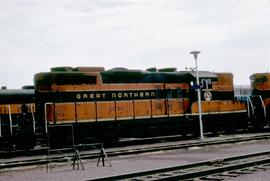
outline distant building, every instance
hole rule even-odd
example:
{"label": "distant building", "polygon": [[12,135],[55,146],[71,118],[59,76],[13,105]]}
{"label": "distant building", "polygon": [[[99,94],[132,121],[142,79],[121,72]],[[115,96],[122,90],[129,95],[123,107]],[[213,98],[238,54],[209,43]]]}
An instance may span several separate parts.
{"label": "distant building", "polygon": [[234,86],[235,96],[247,96],[251,95],[251,89],[249,85],[236,85]]}

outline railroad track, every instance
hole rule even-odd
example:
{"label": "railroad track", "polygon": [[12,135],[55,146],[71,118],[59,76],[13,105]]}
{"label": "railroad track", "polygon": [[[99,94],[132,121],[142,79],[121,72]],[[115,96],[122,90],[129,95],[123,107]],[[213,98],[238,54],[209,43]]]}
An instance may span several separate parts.
{"label": "railroad track", "polygon": [[[106,154],[110,157],[122,155],[128,155],[144,153],[151,152],[168,150],[183,149],[187,149],[193,147],[201,147],[213,145],[230,144],[240,142],[245,142],[255,140],[261,140],[270,138],[270,134],[262,134],[258,135],[249,135],[230,138],[214,139],[206,139],[205,141],[195,140],[190,141],[186,142],[174,142],[155,144],[135,146],[130,147],[112,148],[106,149]],[[20,159],[6,160],[2,160],[0,163],[0,170],[10,168],[28,166],[33,165],[48,164],[54,162],[66,162],[72,159],[74,155],[73,152],[66,152],[69,150],[55,150],[49,155],[43,155],[33,158]],[[85,151],[79,150],[81,159],[85,160],[88,159],[95,159],[99,158],[100,154],[100,148],[95,150]]]}
{"label": "railroad track", "polygon": [[260,152],[223,158],[199,162],[171,167],[140,172],[109,177],[104,178],[94,179],[91,181],[95,181],[104,180],[102,181],[111,180],[134,180],[138,181],[175,180],[192,180],[196,178],[196,180],[222,180],[225,178],[236,177],[242,174],[249,174],[259,170],[263,170],[270,169],[270,151],[266,151],[264,152]]}

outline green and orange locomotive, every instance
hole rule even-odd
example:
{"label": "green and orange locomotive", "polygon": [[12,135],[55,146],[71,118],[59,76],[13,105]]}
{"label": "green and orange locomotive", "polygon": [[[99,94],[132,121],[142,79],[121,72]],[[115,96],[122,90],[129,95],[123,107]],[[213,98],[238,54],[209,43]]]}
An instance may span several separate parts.
{"label": "green and orange locomotive", "polygon": [[[198,116],[198,105],[195,82],[196,80],[196,75],[194,71],[178,71],[174,68],[158,69],[152,68],[145,71],[139,70],[130,70],[123,68],[117,68],[109,70],[105,70],[101,67],[57,67],[51,69],[51,72],[39,73],[35,75],[35,93],[37,104],[37,110],[43,114],[41,118],[46,122],[48,127],[57,126],[58,130],[53,132],[52,134],[60,133],[60,125],[70,124],[74,126],[74,131],[78,142],[82,143],[86,142],[93,137],[96,137],[107,140],[116,140],[121,137],[142,137],[156,135],[181,134],[198,134],[199,127]],[[204,129],[205,132],[229,131],[251,127],[261,128],[266,125],[265,117],[268,115],[263,113],[265,106],[263,101],[256,103],[257,109],[250,98],[245,99],[245,101],[236,100],[234,94],[233,74],[229,73],[213,73],[206,71],[200,71],[199,73],[202,96],[202,110]],[[58,136],[59,141],[63,141],[62,137]],[[263,114],[258,116],[259,112]]]}

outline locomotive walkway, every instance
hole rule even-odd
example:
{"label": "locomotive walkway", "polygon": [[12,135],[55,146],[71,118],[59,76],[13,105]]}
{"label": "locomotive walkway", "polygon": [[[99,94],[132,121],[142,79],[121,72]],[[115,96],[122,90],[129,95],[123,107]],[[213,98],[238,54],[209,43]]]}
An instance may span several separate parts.
{"label": "locomotive walkway", "polygon": [[[270,139],[264,139],[264,140],[244,142],[238,142],[222,145],[224,144],[210,146],[206,144],[202,147],[194,145],[190,147],[184,147],[184,149],[178,149],[166,151],[158,150],[151,152],[114,157],[110,157],[111,167],[106,163],[105,167],[96,167],[97,159],[92,159],[88,160],[83,158],[84,169],[72,170],[72,166],[66,163],[62,164],[53,164],[52,171],[47,173],[46,170],[46,164],[35,166],[29,166],[28,169],[19,170],[14,168],[2,170],[0,172],[0,180],[73,180],[82,180],[101,179],[101,178],[138,172],[147,171],[155,169],[161,169],[178,165],[190,164],[194,162],[202,162],[208,160],[217,160],[221,158],[234,156],[237,155],[270,150]],[[218,138],[206,138],[205,142],[224,139],[220,137]],[[198,140],[189,141],[181,142],[184,144],[199,142]],[[243,135],[235,137],[253,137],[250,135]],[[107,150],[108,155],[111,150]],[[153,145],[149,145],[149,147],[153,147]]]}

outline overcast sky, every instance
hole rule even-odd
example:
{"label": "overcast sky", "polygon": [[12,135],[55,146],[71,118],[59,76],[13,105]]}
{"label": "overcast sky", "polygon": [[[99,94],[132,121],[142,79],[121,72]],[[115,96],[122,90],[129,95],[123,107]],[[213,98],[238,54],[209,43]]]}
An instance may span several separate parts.
{"label": "overcast sky", "polygon": [[1,14],[0,41],[0,86],[5,85],[9,88],[19,88],[23,85],[33,84],[34,73],[48,71],[50,67],[61,66],[101,66],[107,69],[115,67],[124,67],[132,69],[145,69],[151,67],[163,68],[168,67],[176,67],[181,71],[188,67],[194,67],[195,63],[190,51],[199,50],[203,53],[199,55],[198,62],[199,70],[205,70],[219,72],[233,72],[235,84],[249,84],[249,76],[253,73],[270,71],[270,0],[0,0]]}

